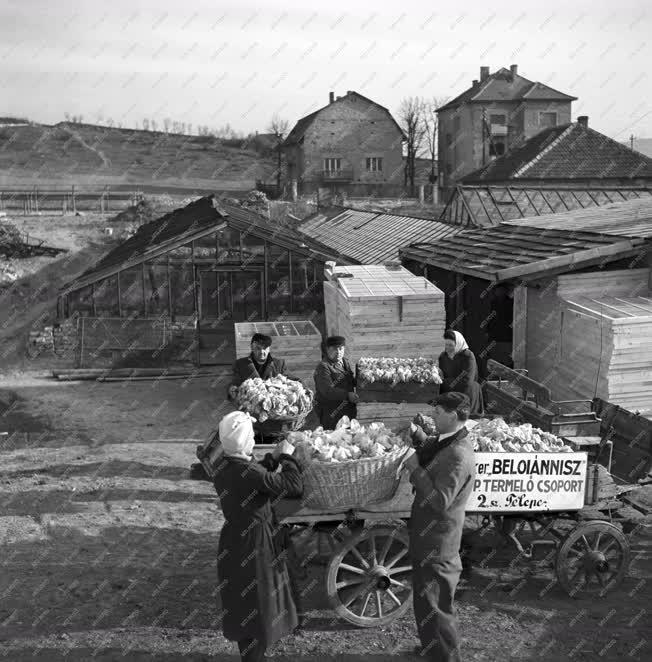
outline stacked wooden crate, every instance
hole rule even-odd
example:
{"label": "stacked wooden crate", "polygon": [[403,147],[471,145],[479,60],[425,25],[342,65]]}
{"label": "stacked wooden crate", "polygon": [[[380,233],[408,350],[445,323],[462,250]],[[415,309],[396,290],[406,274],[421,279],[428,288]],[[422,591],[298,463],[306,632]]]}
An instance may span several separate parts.
{"label": "stacked wooden crate", "polygon": [[235,341],[237,357],[247,356],[251,350],[251,337],[256,333],[268,334],[272,339],[271,355],[285,360],[287,369],[290,374],[299,378],[314,391],[314,384],[313,373],[322,357],[321,347],[322,343],[321,335],[313,323],[309,321],[285,321],[275,322],[235,323]]}
{"label": "stacked wooden crate", "polygon": [[652,296],[627,297],[605,296],[594,298],[586,296],[575,296],[567,301],[563,309],[564,321],[562,333],[564,345],[558,372],[560,378],[571,392],[591,394],[630,410],[652,413]]}
{"label": "stacked wooden crate", "polygon": [[[445,324],[444,293],[425,278],[416,276],[403,267],[376,265],[326,267],[325,273],[324,295],[327,335],[340,335],[346,337],[348,358],[353,365],[362,357],[436,358],[443,351]],[[417,412],[429,413],[431,408],[428,404],[391,402],[364,402],[358,404],[358,419],[365,423],[382,420],[395,430],[406,426]]]}

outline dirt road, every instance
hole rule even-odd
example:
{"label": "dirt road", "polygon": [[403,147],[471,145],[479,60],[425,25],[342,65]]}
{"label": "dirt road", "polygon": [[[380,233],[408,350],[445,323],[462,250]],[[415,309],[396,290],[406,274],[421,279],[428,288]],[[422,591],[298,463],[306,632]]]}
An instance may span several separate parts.
{"label": "dirt road", "polygon": [[[0,382],[0,430],[10,433],[0,438],[0,656],[7,660],[80,661],[99,660],[162,661],[238,660],[234,646],[221,637],[215,578],[215,555],[221,520],[212,485],[187,478],[196,447],[226,411],[222,398],[225,380],[209,378],[133,383],[63,383],[22,377],[18,380]],[[459,606],[465,660],[483,661],[522,660],[644,660],[650,657],[649,589],[652,576],[652,538],[649,522],[632,537],[634,553],[630,575],[621,588],[601,599],[570,599],[552,581],[552,573],[542,570],[530,575],[524,567],[479,570],[460,593]],[[332,619],[322,587],[324,566],[313,565],[307,578],[310,614],[306,628],[277,645],[269,654],[276,662],[410,660],[418,638],[411,614],[383,629],[357,629]]]}

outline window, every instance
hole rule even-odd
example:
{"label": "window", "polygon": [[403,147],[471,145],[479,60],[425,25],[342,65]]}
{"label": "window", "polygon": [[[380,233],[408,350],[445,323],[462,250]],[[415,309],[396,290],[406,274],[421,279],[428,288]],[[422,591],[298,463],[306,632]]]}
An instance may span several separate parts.
{"label": "window", "polygon": [[502,114],[491,114],[490,117],[490,124],[493,125],[506,125],[506,115]]}
{"label": "window", "polygon": [[366,160],[366,170],[370,172],[379,172],[383,171],[382,164],[383,159],[380,157],[367,157]]}
{"label": "window", "polygon": [[454,117],[454,132],[458,132],[460,130],[461,126],[461,119],[459,115]]}
{"label": "window", "polygon": [[498,156],[502,156],[505,152],[505,143],[501,141],[491,140],[489,148],[489,155],[494,157]]}
{"label": "window", "polygon": [[557,126],[557,112],[539,112],[539,126],[544,128],[553,127]]}
{"label": "window", "polygon": [[446,164],[446,173],[449,177],[452,173],[452,168],[451,164]]}
{"label": "window", "polygon": [[449,146],[452,144],[452,136],[450,133],[446,133],[446,145]]}
{"label": "window", "polygon": [[324,158],[324,170],[328,172],[335,172],[341,170],[341,164],[342,158]]}

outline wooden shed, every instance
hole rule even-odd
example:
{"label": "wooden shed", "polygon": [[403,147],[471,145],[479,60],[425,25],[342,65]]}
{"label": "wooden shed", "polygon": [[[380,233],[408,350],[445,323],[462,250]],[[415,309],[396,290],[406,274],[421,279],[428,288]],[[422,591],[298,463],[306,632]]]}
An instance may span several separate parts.
{"label": "wooden shed", "polygon": [[334,266],[330,263],[325,267],[324,299],[327,335],[341,335],[347,339],[348,353],[352,362],[356,362],[361,356],[384,357],[437,357],[443,350],[443,333],[445,329],[444,293],[425,278],[416,276],[403,267],[378,265]]}
{"label": "wooden shed", "polygon": [[[513,292],[513,310],[511,314],[511,353],[515,367],[527,369],[531,378],[548,386],[555,400],[573,398],[588,399],[599,397],[652,415],[652,399],[649,388],[651,366],[643,358],[634,360],[634,354],[650,357],[649,327],[645,318],[652,288],[652,199],[642,199],[597,208],[502,223],[492,228],[466,231],[432,245],[412,245],[401,250],[403,263],[415,273],[426,276],[446,293],[447,324],[461,331],[482,365],[487,357],[493,357],[494,344],[487,332],[491,320],[497,313],[492,306],[491,292],[501,283]],[[608,319],[617,313],[614,309],[606,317],[604,304],[614,305],[614,298],[621,299],[620,309],[626,316]],[[599,364],[602,377],[596,373]]]}

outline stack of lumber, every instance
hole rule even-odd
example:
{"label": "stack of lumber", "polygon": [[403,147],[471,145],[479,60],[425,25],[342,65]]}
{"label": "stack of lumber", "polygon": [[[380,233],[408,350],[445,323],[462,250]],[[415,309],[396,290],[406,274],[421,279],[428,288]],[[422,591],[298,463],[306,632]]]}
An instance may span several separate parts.
{"label": "stack of lumber", "polygon": [[443,350],[443,335],[446,319],[445,314],[444,293],[426,279],[416,276],[403,267],[391,267],[380,265],[336,266],[325,269],[324,297],[327,335],[341,335],[347,339],[347,353],[351,362],[356,363],[360,357],[437,357]]}
{"label": "stack of lumber", "polygon": [[633,411],[652,412],[652,296],[602,296],[594,298],[589,296],[574,295],[562,303],[563,324],[562,333],[562,348],[558,370],[558,377],[568,390],[568,394],[582,397],[595,396]]}
{"label": "stack of lumber", "polygon": [[417,414],[420,413],[430,416],[432,415],[432,406],[422,403],[399,403],[377,402],[364,402],[357,405],[357,418],[361,424],[367,425],[373,422],[382,422],[394,432],[399,432],[407,428]]}
{"label": "stack of lumber", "polygon": [[302,380],[309,388],[314,389],[313,373],[322,357],[322,336],[311,321],[296,321],[243,323],[234,324],[236,352],[237,358],[247,356],[251,350],[251,337],[256,333],[268,334],[272,339],[271,354],[277,358],[285,360],[287,369],[290,374]]}

